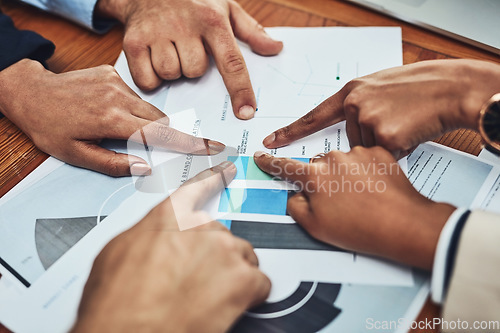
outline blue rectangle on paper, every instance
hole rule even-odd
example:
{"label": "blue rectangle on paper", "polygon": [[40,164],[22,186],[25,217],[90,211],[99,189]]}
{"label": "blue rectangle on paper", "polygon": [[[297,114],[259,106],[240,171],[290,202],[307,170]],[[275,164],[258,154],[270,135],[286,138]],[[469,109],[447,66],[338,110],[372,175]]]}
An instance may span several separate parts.
{"label": "blue rectangle on paper", "polygon": [[260,189],[246,189],[246,197],[241,208],[241,213],[263,214],[280,215],[285,215],[287,203],[288,191],[284,190]]}
{"label": "blue rectangle on paper", "polygon": [[230,189],[226,188],[221,194],[220,198],[218,211],[221,212],[226,212],[228,211],[229,201]]}

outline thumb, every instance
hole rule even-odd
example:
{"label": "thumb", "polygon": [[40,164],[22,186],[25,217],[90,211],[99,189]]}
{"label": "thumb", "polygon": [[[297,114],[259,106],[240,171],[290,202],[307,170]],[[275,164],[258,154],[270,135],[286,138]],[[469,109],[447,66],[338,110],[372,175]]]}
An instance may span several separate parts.
{"label": "thumb", "polygon": [[67,158],[64,160],[71,164],[96,171],[105,174],[116,177],[135,175],[139,176],[151,174],[151,167],[141,158],[136,156],[119,153],[103,148],[94,143],[84,142],[78,142],[74,152],[72,152],[72,156],[78,156],[75,158]]}
{"label": "thumb", "polygon": [[[227,160],[219,165],[210,169],[204,171],[187,181],[164,202],[165,205],[172,205],[168,208],[174,213],[178,226],[181,231],[193,228],[207,223],[213,220],[210,215],[200,210],[212,197],[221,192],[236,175],[236,166]],[[197,214],[193,214],[196,210]]]}
{"label": "thumb", "polygon": [[236,174],[236,168],[234,164],[228,161],[225,161],[218,165],[202,172],[187,181],[171,196],[172,200],[176,200],[181,210],[190,211],[202,209],[207,202],[218,193],[220,193],[232,180]]}
{"label": "thumb", "polygon": [[275,41],[267,34],[262,26],[253,18],[236,2],[229,2],[230,8],[230,16],[231,22],[235,36],[242,41],[248,44],[254,52],[260,55],[267,56],[275,55],[281,52],[284,44],[280,41]]}

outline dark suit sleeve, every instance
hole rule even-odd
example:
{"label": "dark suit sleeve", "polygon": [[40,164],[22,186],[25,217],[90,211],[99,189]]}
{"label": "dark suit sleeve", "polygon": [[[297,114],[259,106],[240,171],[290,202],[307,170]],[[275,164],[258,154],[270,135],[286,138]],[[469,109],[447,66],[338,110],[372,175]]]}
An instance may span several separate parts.
{"label": "dark suit sleeve", "polygon": [[[11,19],[4,14],[0,13],[0,71],[8,67],[22,59],[27,58],[39,61],[46,67],[46,60],[51,57],[54,52],[55,48],[54,44],[35,33],[31,31],[20,31],[15,28]],[[0,118],[4,116],[0,113]]]}
{"label": "dark suit sleeve", "polygon": [[4,14],[0,13],[0,70],[4,69],[24,58],[36,60],[45,65],[46,60],[51,57],[54,52],[55,48],[54,44],[32,31],[20,31],[15,28],[11,19]]}

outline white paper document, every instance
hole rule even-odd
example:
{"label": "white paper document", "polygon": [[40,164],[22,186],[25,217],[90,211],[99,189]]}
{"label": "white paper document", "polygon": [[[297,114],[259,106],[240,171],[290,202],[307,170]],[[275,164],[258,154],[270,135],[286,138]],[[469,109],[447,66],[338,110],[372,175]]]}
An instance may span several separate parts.
{"label": "white paper document", "polygon": [[489,161],[435,143],[429,142],[419,146],[408,158],[408,176],[414,187],[423,195],[435,201],[446,202],[458,207],[465,207],[480,208],[491,211],[495,205],[491,205],[487,198],[498,198],[494,195],[498,192],[498,180],[500,173],[500,164],[496,165]]}
{"label": "white paper document", "polygon": [[[309,237],[295,224],[286,211],[286,202],[294,189],[291,184],[273,179],[258,169],[253,161],[253,152],[260,150],[306,162],[317,153],[349,149],[343,123],[330,127],[283,148],[268,150],[261,143],[268,134],[300,117],[337,91],[351,79],[402,64],[401,32],[400,28],[273,28],[267,30],[272,37],[284,41],[284,51],[276,57],[260,57],[241,44],[257,99],[258,109],[254,118],[248,121],[238,120],[233,114],[229,96],[213,63],[203,78],[166,83],[153,93],[145,94],[133,84],[124,55],[120,56],[115,67],[121,76],[140,96],[166,113],[170,118],[172,128],[227,144],[225,152],[210,157],[185,155],[151,147],[146,151],[142,145],[107,142],[108,147],[143,157],[154,169],[151,177],[113,178],[67,165],[50,164],[50,170],[29,181],[30,186],[0,201],[0,273],[0,321],[15,332],[63,332],[70,328],[75,318],[80,296],[94,258],[109,240],[136,223],[153,207],[184,182],[203,170],[227,160],[234,162],[238,170],[235,180],[206,206],[210,214],[225,224],[238,236],[249,239],[255,246],[263,270],[272,280],[273,288],[267,305],[247,314],[234,329],[287,327],[291,330],[365,332],[364,318],[397,319],[406,316],[408,308],[417,309],[425,299],[426,276],[395,264],[330,247]],[[489,193],[497,168],[476,158],[427,143],[418,148],[408,159],[408,175],[415,187],[423,194],[435,200],[444,200],[460,206],[471,206],[478,193]],[[307,319],[314,313],[326,314],[314,320]],[[406,169],[406,159],[401,166]]]}
{"label": "white paper document", "polygon": [[472,206],[479,209],[484,210],[490,211],[495,213],[500,214],[500,157],[492,153],[485,149],[479,154],[479,157],[491,163],[495,168],[498,172],[492,172],[481,188],[474,201]]}
{"label": "white paper document", "polygon": [[500,165],[500,156],[497,155],[489,151],[488,149],[484,148],[483,148],[478,156],[479,157],[492,163],[496,165]]}

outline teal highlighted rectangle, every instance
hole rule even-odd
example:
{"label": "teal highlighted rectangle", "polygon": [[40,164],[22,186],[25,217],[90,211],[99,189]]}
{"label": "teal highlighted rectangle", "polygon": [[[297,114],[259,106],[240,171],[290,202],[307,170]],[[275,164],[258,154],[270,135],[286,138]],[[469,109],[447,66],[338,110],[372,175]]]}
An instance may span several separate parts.
{"label": "teal highlighted rectangle", "polygon": [[253,157],[252,158],[248,158],[247,168],[246,179],[249,180],[272,180],[272,176],[262,171],[255,163]]}
{"label": "teal highlighted rectangle", "polygon": [[229,156],[227,161],[230,161],[236,165],[237,171],[236,175],[234,179],[238,179],[242,180],[246,179],[248,160],[248,156]]}
{"label": "teal highlighted rectangle", "polygon": [[[253,157],[249,156],[229,156],[228,160],[234,163],[237,169],[237,173],[234,179],[245,180],[271,180],[274,178],[261,170],[255,163]],[[308,163],[310,159],[304,158],[293,158],[291,159],[303,162]]]}

